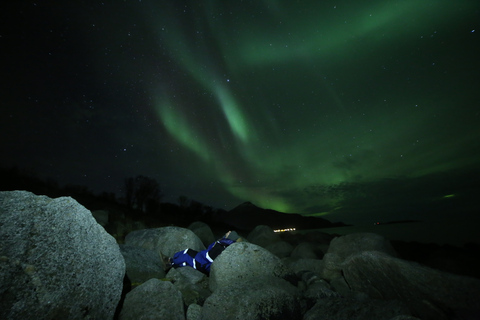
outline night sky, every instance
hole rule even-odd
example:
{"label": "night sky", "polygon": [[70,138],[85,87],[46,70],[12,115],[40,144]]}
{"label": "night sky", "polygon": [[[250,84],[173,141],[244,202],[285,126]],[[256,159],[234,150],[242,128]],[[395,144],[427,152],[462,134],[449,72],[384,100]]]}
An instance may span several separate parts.
{"label": "night sky", "polygon": [[96,192],[113,192],[122,197],[125,178],[143,175],[158,180],[165,195],[163,201],[175,202],[181,194],[213,207],[229,210],[247,200],[260,207],[324,217],[329,220],[356,223],[410,219],[426,220],[480,213],[476,198],[480,190],[480,2],[463,0],[287,1],[274,0],[228,1],[155,1],[151,0],[75,1],[16,1],[1,10],[0,39],[1,166],[25,168],[64,184],[84,185]]}

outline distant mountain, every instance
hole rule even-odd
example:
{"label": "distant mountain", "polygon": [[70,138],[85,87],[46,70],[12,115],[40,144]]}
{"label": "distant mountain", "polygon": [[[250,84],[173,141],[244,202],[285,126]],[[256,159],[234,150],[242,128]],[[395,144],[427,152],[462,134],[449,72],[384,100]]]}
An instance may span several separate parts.
{"label": "distant mountain", "polygon": [[251,230],[258,225],[267,225],[274,229],[295,228],[298,230],[303,229],[313,229],[346,226],[342,223],[333,223],[322,218],[314,217],[306,217],[299,214],[292,214],[284,213],[269,209],[263,209],[256,206],[250,202],[246,202],[223,214],[222,219],[223,221],[238,230]]}

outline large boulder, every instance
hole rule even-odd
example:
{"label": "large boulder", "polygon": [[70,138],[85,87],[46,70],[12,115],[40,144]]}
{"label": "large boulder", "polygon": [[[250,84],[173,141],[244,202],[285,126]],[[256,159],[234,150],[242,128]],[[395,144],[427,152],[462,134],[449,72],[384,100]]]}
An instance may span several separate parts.
{"label": "large boulder", "polygon": [[388,240],[381,236],[373,233],[356,233],[335,238],[331,241],[327,253],[323,256],[324,264],[324,270],[323,277],[329,281],[341,276],[342,263],[351,255],[366,251],[378,251],[395,257],[398,256]]}
{"label": "large boulder", "polygon": [[342,261],[344,260],[353,254],[357,254],[364,251],[376,251],[385,253],[390,255],[396,257],[397,255],[389,240],[380,235],[372,233],[356,233],[334,238],[331,242],[327,253],[333,253],[338,255]]}
{"label": "large boulder", "polygon": [[320,278],[319,274],[311,271],[304,271],[297,275],[301,277],[303,286],[305,287],[303,295],[307,302],[310,306],[315,304],[317,300],[327,298],[336,297],[340,297],[340,294],[332,290],[332,287],[324,280]]}
{"label": "large boulder", "polygon": [[266,319],[301,319],[305,310],[305,305],[302,300],[299,290],[288,282],[280,278],[266,276],[261,278],[251,279],[241,282],[238,281],[222,287],[217,290],[206,300],[202,309],[202,319],[216,320],[235,319],[249,320]]}
{"label": "large boulder", "polygon": [[170,257],[172,257],[176,252],[184,250],[188,248],[198,251],[204,250],[205,247],[197,235],[191,230],[185,228],[170,226],[172,227],[165,227],[132,231],[125,237],[125,244],[135,246],[141,247],[152,250],[158,253]]}
{"label": "large boulder", "polygon": [[[292,259],[293,258],[310,259],[318,259],[323,257],[323,253],[321,251],[315,244],[307,242],[302,242],[295,247],[291,254]],[[317,251],[321,255],[317,254]]]}
{"label": "large boulder", "polygon": [[169,282],[153,278],[130,291],[126,296],[120,316],[120,320],[135,320],[139,319],[162,320],[166,319],[173,320],[185,320],[185,314],[181,293]]}
{"label": "large boulder", "polygon": [[322,277],[327,280],[332,281],[337,278],[341,278],[342,276],[341,272],[342,266],[343,261],[340,256],[334,253],[326,253],[323,259],[322,258],[323,264],[323,268]]}
{"label": "large boulder", "polygon": [[280,241],[269,245],[265,247],[266,249],[272,253],[280,258],[285,258],[290,256],[293,250],[294,249],[292,245],[285,241]]}
{"label": "large boulder", "polygon": [[246,242],[239,242],[231,245],[224,250],[215,260],[212,264],[211,268],[209,284],[211,290],[214,291],[219,288],[238,282],[243,282],[266,276],[272,276],[282,278],[287,278],[292,272],[283,264],[279,258],[260,246]]}
{"label": "large boulder", "polygon": [[132,284],[137,284],[142,283],[152,278],[164,278],[165,274],[164,265],[160,256],[154,251],[144,248],[127,245],[120,245],[120,250],[125,260],[126,266],[126,273]]}
{"label": "large boulder", "polygon": [[186,320],[201,320],[201,316],[202,308],[200,305],[196,304],[190,304],[187,309],[186,316]]}
{"label": "large boulder", "polygon": [[295,259],[289,258],[291,259],[284,259],[283,262],[296,274],[297,274],[303,271],[309,271],[316,272],[320,274],[322,274],[324,265],[324,261],[319,259]]}
{"label": "large boulder", "polygon": [[252,243],[260,246],[264,248],[277,242],[281,241],[281,239],[278,233],[275,233],[271,227],[264,225],[259,225],[254,228],[249,234],[247,238],[248,241]]}
{"label": "large boulder", "polygon": [[308,285],[307,288],[304,293],[304,296],[307,301],[317,301],[321,299],[329,298],[334,297],[338,297],[342,296],[338,293],[332,290],[332,287],[324,280],[318,280],[313,283]]}
{"label": "large boulder", "polygon": [[209,289],[209,285],[208,278],[205,274],[197,270],[187,266],[187,267],[176,268],[178,269],[173,268],[167,273],[167,278],[173,281],[175,287],[182,293],[184,304],[188,306],[194,304],[203,305],[205,300],[211,293]]}
{"label": "large boulder", "polygon": [[215,241],[215,238],[211,229],[209,225],[205,223],[200,221],[198,221],[191,223],[188,227],[188,229],[192,230],[200,239],[205,246],[206,247]]}
{"label": "large boulder", "polygon": [[0,192],[0,319],[112,319],[121,295],[125,270],[125,263],[115,240],[97,223],[88,210],[69,197],[53,199],[45,196],[37,196],[27,191]]}
{"label": "large boulder", "polygon": [[390,301],[376,300],[359,300],[351,298],[339,297],[325,297],[318,300],[314,307],[307,311],[302,319],[307,320],[380,320],[407,319],[412,320],[417,318],[409,317],[410,313],[407,307],[403,303],[394,300]]}
{"label": "large boulder", "polygon": [[465,319],[474,319],[474,315],[478,317],[480,313],[480,280],[473,278],[454,275],[433,269],[411,262],[403,260],[375,251],[368,251],[352,256],[343,263],[343,274],[346,281],[352,290],[366,293],[373,298],[388,300],[394,299],[403,301],[407,304],[414,315],[422,319],[454,319],[461,314]]}

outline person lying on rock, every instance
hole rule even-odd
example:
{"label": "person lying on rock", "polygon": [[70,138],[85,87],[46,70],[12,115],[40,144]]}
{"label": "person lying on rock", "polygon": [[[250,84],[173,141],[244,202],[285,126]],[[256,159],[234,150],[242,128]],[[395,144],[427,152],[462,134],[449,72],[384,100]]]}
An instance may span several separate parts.
{"label": "person lying on rock", "polygon": [[191,249],[185,249],[174,254],[173,258],[167,258],[165,271],[167,272],[171,267],[175,268],[189,266],[206,274],[209,274],[211,265],[215,258],[219,256],[225,249],[227,247],[236,242],[242,241],[236,231],[228,231],[222,238],[209,245],[207,249],[199,252]]}

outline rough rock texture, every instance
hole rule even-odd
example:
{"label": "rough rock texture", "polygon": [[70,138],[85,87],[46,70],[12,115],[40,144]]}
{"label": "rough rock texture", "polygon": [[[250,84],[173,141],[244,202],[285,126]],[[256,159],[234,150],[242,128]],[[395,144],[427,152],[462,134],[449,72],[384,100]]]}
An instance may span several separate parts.
{"label": "rough rock texture", "polygon": [[198,221],[191,223],[188,227],[188,229],[192,230],[200,239],[206,248],[207,247],[216,240],[211,229],[206,223]]}
{"label": "rough rock texture", "polygon": [[259,225],[254,228],[250,233],[247,238],[248,241],[252,243],[260,246],[265,248],[266,247],[273,244],[274,243],[281,241],[279,234],[275,233],[271,227],[264,225]]}
{"label": "rough rock texture", "polygon": [[175,320],[185,320],[185,315],[181,293],[174,287],[172,283],[153,278],[149,280],[131,291],[126,296],[120,316],[120,320],[135,320],[139,319],[162,320],[168,319]]}
{"label": "rough rock texture", "polygon": [[305,270],[316,272],[320,274],[324,271],[323,270],[324,265],[323,260],[317,259],[285,259],[284,262],[295,274],[297,274],[302,271],[307,271]]}
{"label": "rough rock texture", "polygon": [[164,278],[165,276],[164,266],[160,256],[154,251],[148,249],[127,245],[120,245],[120,250],[125,260],[126,266],[126,273],[132,284],[142,283],[152,278]]}
{"label": "rough rock texture", "polygon": [[424,319],[455,319],[457,315],[480,315],[480,279],[459,276],[443,272],[406,261],[375,251],[368,251],[350,257],[343,265],[343,273],[346,281],[352,290],[367,293],[370,297],[387,300],[394,299],[404,301],[410,308],[414,316]]}
{"label": "rough rock texture", "polygon": [[342,276],[341,272],[342,264],[343,261],[340,256],[334,253],[326,253],[323,259],[322,258],[323,264],[323,268],[322,277],[327,280],[332,281],[337,278],[341,278]]}
{"label": "rough rock texture", "polygon": [[[295,247],[291,254],[292,259],[293,258],[310,259],[319,259],[319,255],[315,252],[317,251],[321,251],[322,250],[316,249],[316,247],[313,243],[303,242],[302,242]],[[323,256],[323,253],[320,255]]]}
{"label": "rough rock texture", "polygon": [[345,297],[355,297],[359,294],[361,295],[364,293],[359,293],[352,291],[343,277],[334,279],[329,282],[332,288],[341,295]]}
{"label": "rough rock texture", "polygon": [[370,233],[356,233],[335,238],[331,241],[329,246],[328,253],[335,253],[340,257],[342,261],[349,257],[350,255],[365,251],[376,251],[385,253],[390,255],[396,258],[397,254],[391,245],[389,241],[382,236],[376,234]]}
{"label": "rough rock texture", "polygon": [[202,319],[216,320],[235,319],[247,320],[270,319],[283,319],[287,320],[294,319],[301,319],[305,310],[305,306],[300,299],[300,292],[292,285],[286,281],[275,277],[264,277],[258,278],[253,281],[237,282],[231,284],[220,288],[216,291],[206,300],[202,310]]}
{"label": "rough rock texture", "polygon": [[337,292],[333,291],[331,286],[316,273],[311,271],[305,271],[298,275],[301,277],[302,282],[306,285],[306,289],[304,293],[304,297],[311,302],[315,302],[319,299],[331,297],[341,297]]}
{"label": "rough rock texture", "polygon": [[334,238],[331,242],[328,251],[323,258],[324,264],[324,268],[323,277],[328,280],[332,280],[338,277],[341,277],[341,265],[347,258],[353,254],[357,254],[364,251],[376,251],[385,253],[395,257],[398,256],[388,240],[379,235],[371,233],[357,233]]}
{"label": "rough rock texture", "polygon": [[392,301],[370,300],[361,301],[355,299],[339,297],[333,297],[331,298],[327,298],[319,299],[313,308],[307,311],[303,319],[308,320],[387,320],[400,315],[410,316],[408,308],[399,301]]}
{"label": "rough rock texture", "polygon": [[294,248],[293,247],[292,245],[287,242],[283,241],[279,241],[269,245],[265,247],[266,249],[275,255],[281,258],[288,257],[289,257]]}
{"label": "rough rock texture", "polygon": [[322,280],[321,281],[317,281],[309,285],[308,286],[304,293],[304,295],[305,299],[309,302],[314,302],[319,300],[322,299],[334,297],[340,297],[340,294],[332,290],[331,286],[326,282],[326,281]]}
{"label": "rough rock texture", "polygon": [[121,296],[125,266],[124,260],[114,239],[95,221],[90,212],[70,197],[65,197],[54,199],[24,191],[0,192],[0,319],[111,319]]}
{"label": "rough rock texture", "polygon": [[159,254],[162,254],[166,256],[172,257],[174,253],[189,248],[199,251],[206,249],[202,242],[194,232],[186,228],[174,227],[161,227],[163,228],[158,228],[139,230],[131,232],[125,237],[125,244],[141,247],[155,251]]}
{"label": "rough rock texture", "polygon": [[207,297],[210,296],[211,292],[208,288],[209,284],[207,276],[201,272],[190,267],[182,267],[184,268],[170,269],[167,275],[167,278],[173,280],[174,285],[182,294],[185,305],[196,304],[202,305]]}
{"label": "rough rock texture", "polygon": [[224,250],[215,260],[212,264],[210,275],[210,290],[214,291],[219,288],[238,282],[243,282],[248,281],[265,276],[273,276],[283,278],[288,276],[291,273],[279,258],[260,246],[251,243],[243,242],[239,242],[231,245]]}
{"label": "rough rock texture", "polygon": [[201,320],[201,316],[202,308],[200,305],[196,304],[192,304],[188,306],[186,316],[186,320]]}

